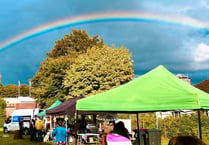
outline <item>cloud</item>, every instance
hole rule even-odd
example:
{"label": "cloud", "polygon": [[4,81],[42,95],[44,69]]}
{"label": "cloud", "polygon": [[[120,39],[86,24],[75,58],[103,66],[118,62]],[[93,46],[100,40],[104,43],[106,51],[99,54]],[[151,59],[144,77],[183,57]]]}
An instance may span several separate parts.
{"label": "cloud", "polygon": [[209,61],[209,45],[208,45],[204,43],[199,43],[201,44],[198,44],[194,52],[194,60],[197,62],[202,62]]}
{"label": "cloud", "polygon": [[184,43],[184,50],[187,51],[188,58],[188,63],[185,63],[185,70],[192,71],[198,71],[205,70],[209,69],[209,45],[207,43],[202,40],[202,42],[201,43],[199,39],[191,39]]}

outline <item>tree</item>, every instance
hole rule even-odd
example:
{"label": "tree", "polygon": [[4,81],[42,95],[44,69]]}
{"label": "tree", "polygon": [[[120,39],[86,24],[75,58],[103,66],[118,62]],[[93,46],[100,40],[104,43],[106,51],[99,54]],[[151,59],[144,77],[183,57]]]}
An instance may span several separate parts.
{"label": "tree", "polygon": [[0,127],[4,126],[3,125],[4,120],[6,116],[6,110],[5,112],[6,104],[6,103],[3,98],[0,97]]}
{"label": "tree", "polygon": [[21,84],[20,89],[20,96],[29,96],[29,86],[25,84]]}
{"label": "tree", "polygon": [[56,58],[62,56],[66,56],[70,54],[71,58],[74,55],[81,54],[79,53],[84,53],[88,50],[87,49],[92,47],[96,45],[97,46],[102,47],[100,46],[104,45],[103,40],[99,40],[99,36],[98,35],[94,36],[91,39],[85,30],[79,30],[73,29],[71,33],[69,35],[65,35],[61,40],[57,40],[55,43],[55,45],[52,50],[52,51],[47,53],[48,58],[49,57]]}
{"label": "tree", "polygon": [[3,91],[4,86],[2,85],[4,84],[0,83],[0,97]]}
{"label": "tree", "polygon": [[[39,103],[47,100],[48,97],[51,100],[55,99],[54,100],[58,99],[63,100],[65,95],[69,94],[66,92],[69,91],[65,88],[64,87],[62,83],[65,75],[66,69],[68,69],[70,66],[72,62],[72,59],[68,56],[62,56],[58,58],[47,58],[42,64],[39,70],[36,74],[32,80],[32,87],[33,85],[32,91],[33,95],[38,96]],[[49,101],[52,102],[53,104],[53,101]]]}
{"label": "tree", "polygon": [[87,53],[80,55],[76,58],[75,63],[72,64],[65,77],[64,83],[65,87],[69,88],[69,93],[67,98],[70,98],[80,96],[80,95],[87,96],[93,95],[110,89],[126,83],[133,79],[133,66],[131,58],[132,55],[129,53],[127,49],[123,47],[119,48],[114,48],[103,45],[103,47],[96,47],[96,46],[92,48],[87,50]]}
{"label": "tree", "polygon": [[54,102],[52,100],[60,99],[63,100],[64,98],[68,93],[68,88],[64,87],[62,83],[65,75],[66,70],[69,69],[70,65],[74,62],[76,57],[81,54],[86,52],[87,49],[92,47],[96,45],[97,46],[102,46],[104,45],[103,40],[99,40],[98,36],[89,37],[89,36],[86,31],[82,30],[71,30],[73,31],[69,34],[71,35],[66,35],[60,40],[55,41],[55,45],[50,52],[47,53],[47,58],[42,62],[40,67],[36,74],[32,79],[32,95],[38,98],[39,102],[43,102],[43,104],[50,105],[50,102]]}
{"label": "tree", "polygon": [[18,86],[14,84],[10,84],[6,86],[5,86],[2,91],[2,94],[0,94],[4,97],[14,97],[18,96]]}

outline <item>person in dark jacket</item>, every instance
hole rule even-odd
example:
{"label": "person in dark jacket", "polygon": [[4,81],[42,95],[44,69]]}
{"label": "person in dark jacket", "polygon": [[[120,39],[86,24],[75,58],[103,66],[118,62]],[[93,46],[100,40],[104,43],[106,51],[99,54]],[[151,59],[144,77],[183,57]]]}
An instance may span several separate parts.
{"label": "person in dark jacket", "polygon": [[87,133],[87,127],[86,129],[87,123],[85,119],[85,115],[81,115],[81,117],[82,117],[79,125],[79,129],[80,133]]}
{"label": "person in dark jacket", "polygon": [[23,117],[21,117],[19,123],[19,138],[22,139],[23,139],[23,128],[24,130],[23,123]]}
{"label": "person in dark jacket", "polygon": [[35,121],[33,118],[30,123],[30,140],[32,141],[36,141],[37,140],[36,135],[35,122]]}

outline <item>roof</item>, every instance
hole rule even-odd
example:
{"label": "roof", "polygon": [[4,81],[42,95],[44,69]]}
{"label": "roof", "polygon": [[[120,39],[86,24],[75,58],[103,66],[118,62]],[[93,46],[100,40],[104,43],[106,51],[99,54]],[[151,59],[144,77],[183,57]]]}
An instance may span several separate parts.
{"label": "roof", "polygon": [[[76,112],[76,101],[85,97],[81,96],[79,97],[72,98],[68,100],[67,100],[60,105],[56,107],[49,109],[46,110],[46,114],[49,115],[74,115]],[[83,111],[79,111],[76,113],[81,114],[100,114],[99,112],[95,112]]]}
{"label": "roof", "polygon": [[81,99],[77,101],[76,109],[80,111],[103,111],[126,112],[140,112],[157,111],[180,110],[188,110],[205,109],[209,109],[209,94],[208,94],[185,82],[177,77],[161,65],[159,66],[140,77],[131,81],[130,82],[102,93],[92,96]]}
{"label": "roof", "polygon": [[42,116],[46,115],[46,111],[55,107],[59,106],[59,105],[63,103],[59,100],[58,100],[55,102],[49,107],[36,115],[38,116]]}
{"label": "roof", "polygon": [[35,99],[30,97],[26,97],[20,96],[21,97],[11,98],[4,98],[4,100],[5,100],[7,104],[23,103],[34,103],[35,101]]}
{"label": "roof", "polygon": [[206,92],[209,93],[209,78],[195,85],[194,86],[201,90]]}

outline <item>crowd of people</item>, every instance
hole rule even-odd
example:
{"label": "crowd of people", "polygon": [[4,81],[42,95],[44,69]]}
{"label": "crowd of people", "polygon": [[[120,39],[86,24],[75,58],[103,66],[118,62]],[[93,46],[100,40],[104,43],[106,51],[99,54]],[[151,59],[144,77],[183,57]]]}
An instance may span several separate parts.
{"label": "crowd of people", "polygon": [[[132,143],[129,132],[122,121],[115,123],[115,121],[111,121],[103,128],[103,132],[107,133],[106,138],[106,144],[109,145],[132,145]],[[68,141],[68,138],[71,130],[70,128],[63,125],[63,121],[64,120],[61,119],[57,120],[57,125],[50,134],[50,136],[53,140],[53,142],[57,145],[67,145]],[[36,118],[38,119],[32,119],[30,123],[30,140],[32,141],[36,141],[41,142],[43,141],[43,137],[44,121],[40,118]],[[187,135],[182,136],[178,136],[172,137],[169,141],[168,145],[208,145],[205,143],[200,139],[194,136],[185,136]],[[81,120],[77,122],[77,128],[79,133],[83,133],[83,134],[87,133],[87,123],[85,119],[85,115],[82,115]],[[19,134],[19,138],[22,138],[23,132],[23,118],[20,118],[19,127],[20,127]],[[76,138],[76,134],[71,132],[72,137]],[[87,142],[82,142],[85,143]]]}
{"label": "crowd of people", "polygon": [[[30,132],[30,140],[33,141],[39,141],[39,142],[43,141],[43,137],[42,134],[43,136],[44,123],[42,119],[38,117],[39,118],[34,119],[33,118],[30,122],[29,134]],[[23,139],[24,129],[23,125],[24,121],[23,122],[23,117],[21,117],[19,121],[19,126],[18,137],[19,139]]]}

